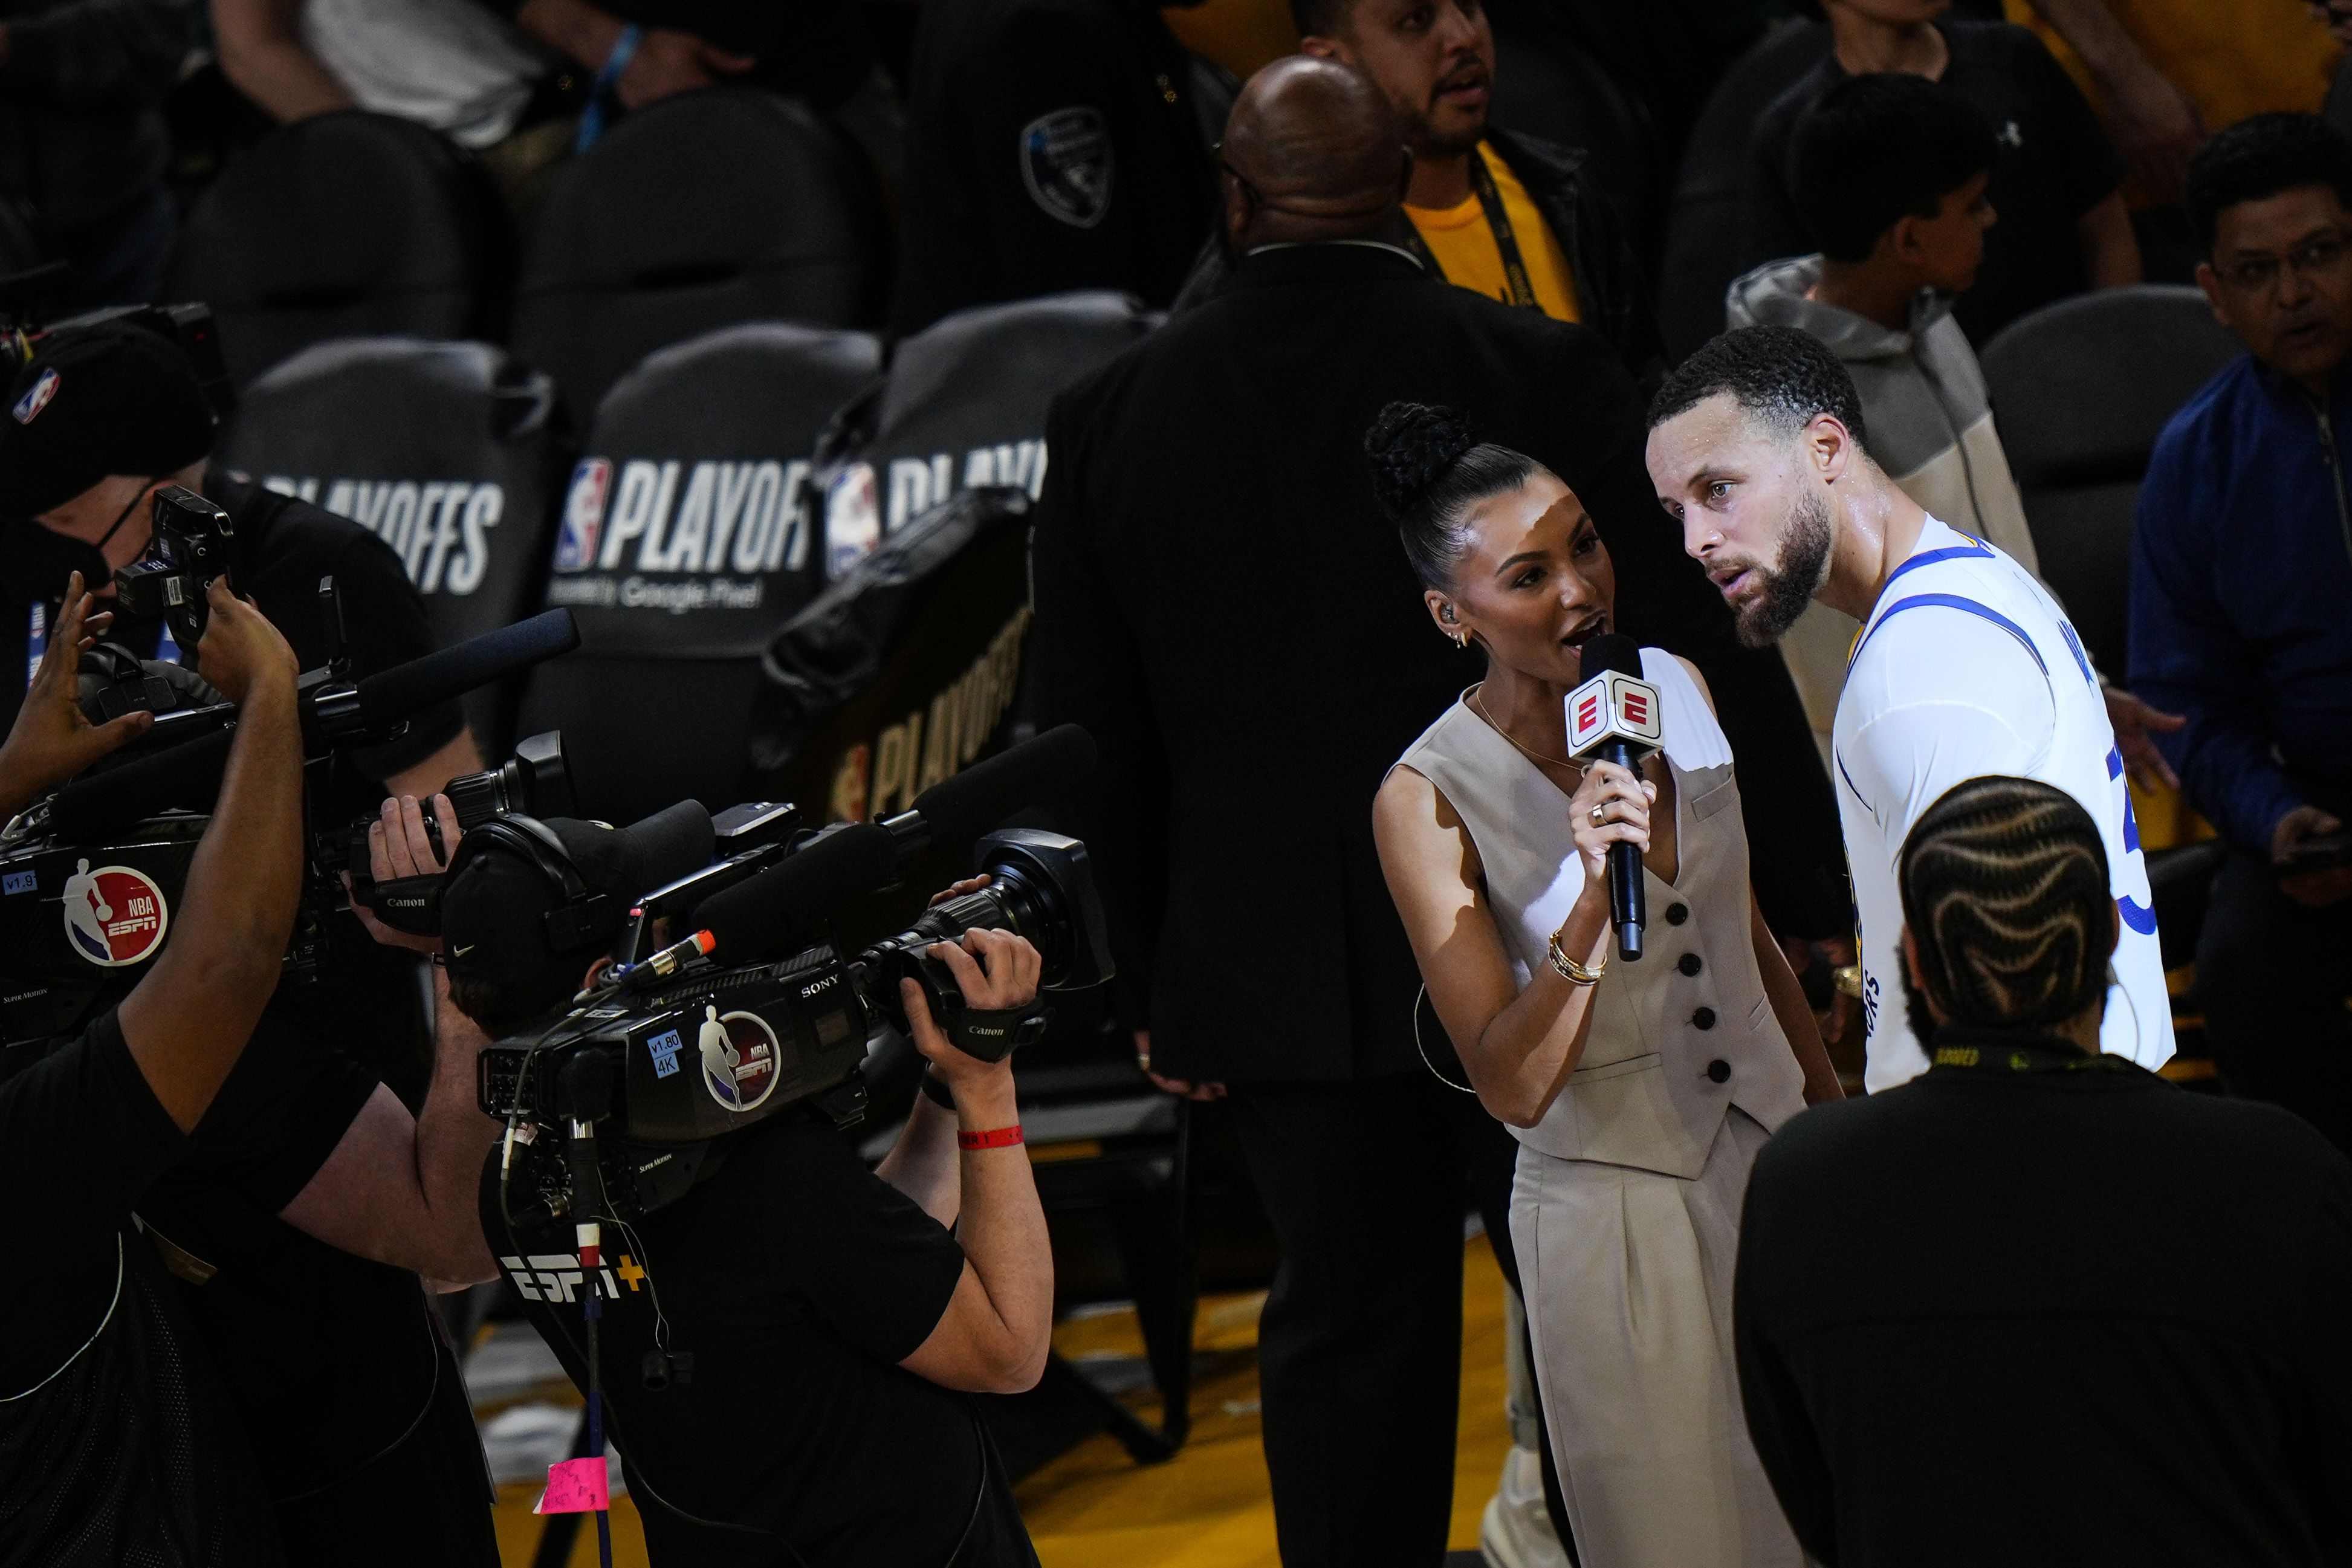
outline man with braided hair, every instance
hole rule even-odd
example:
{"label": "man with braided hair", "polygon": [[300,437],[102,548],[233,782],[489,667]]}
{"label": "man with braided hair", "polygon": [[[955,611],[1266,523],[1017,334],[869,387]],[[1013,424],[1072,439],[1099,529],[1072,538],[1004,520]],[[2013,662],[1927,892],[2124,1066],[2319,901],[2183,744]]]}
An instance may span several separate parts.
{"label": "man with braided hair", "polygon": [[2039,779],[2069,793],[2100,826],[2120,935],[2100,1044],[2151,1070],[2173,1055],[2174,1038],[2150,889],[2126,788],[2126,767],[2095,672],[2063,609],[2029,571],[1990,543],[1950,529],[1913,500],[1864,450],[1861,400],[1843,363],[1815,337],[1786,327],[1758,326],[1718,336],[1670,374],[1650,409],[1647,463],[1659,497],[1753,647],[1777,642],[1815,599],[1861,622],[1835,714],[1831,755],[1854,895],[1870,1091],[1894,1088],[1927,1068],[1926,1055],[1896,999],[1902,913],[1894,875],[1898,849],[1928,805],[1968,778],[2003,773]]}
{"label": "man with braided hair", "polygon": [[1747,1189],[1735,1280],[1734,1334],[1745,1415],[1763,1468],[1808,1554],[1834,1568],[1991,1563],[2314,1564],[2342,1562],[2352,1537],[2352,1339],[2341,1331],[2342,1303],[2352,1295],[2352,1165],[2304,1121],[2268,1104],[2189,1093],[2100,1046],[2110,958],[2124,926],[2112,896],[2105,831],[2071,794],[2045,782],[1998,775],[1964,782],[1924,809],[1899,853],[1901,983],[1932,1065],[1908,1085],[1801,1113],[1759,1153]]}

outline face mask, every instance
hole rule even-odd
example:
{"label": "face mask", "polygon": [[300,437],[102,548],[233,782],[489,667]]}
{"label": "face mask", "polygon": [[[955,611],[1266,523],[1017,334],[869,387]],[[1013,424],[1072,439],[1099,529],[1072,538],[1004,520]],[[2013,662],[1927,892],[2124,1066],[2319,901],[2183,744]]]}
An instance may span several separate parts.
{"label": "face mask", "polygon": [[101,547],[120,531],[134,510],[148,500],[144,489],[117,517],[96,545],[57,531],[29,518],[0,527],[0,584],[14,596],[28,601],[61,601],[71,573],[81,572],[86,590],[95,592],[111,582],[113,574]]}
{"label": "face mask", "polygon": [[112,573],[100,549],[84,541],[61,534],[26,519],[0,528],[0,586],[13,598],[27,602],[53,602],[62,599],[70,574],[79,570],[87,585],[97,587],[111,582]]}

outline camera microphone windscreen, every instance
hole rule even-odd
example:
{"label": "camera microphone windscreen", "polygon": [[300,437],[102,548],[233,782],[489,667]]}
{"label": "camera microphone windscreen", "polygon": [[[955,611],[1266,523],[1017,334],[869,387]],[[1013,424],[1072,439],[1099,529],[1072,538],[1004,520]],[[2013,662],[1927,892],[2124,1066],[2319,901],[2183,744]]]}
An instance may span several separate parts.
{"label": "camera microphone windscreen", "polygon": [[1080,725],[1064,724],[950,776],[918,796],[909,810],[883,824],[909,850],[936,844],[961,849],[1020,812],[1057,797],[1083,781],[1095,766],[1096,749],[1092,739]]}
{"label": "camera microphone windscreen", "polygon": [[50,807],[50,829],[62,838],[81,843],[102,837],[171,807],[204,812],[215,803],[235,732],[223,730],[68,784],[56,796]]}
{"label": "camera microphone windscreen", "polygon": [[784,952],[826,912],[894,881],[897,867],[896,841],[887,830],[872,823],[855,823],[822,836],[778,865],[706,900],[683,924],[712,934],[719,963],[752,962]]}
{"label": "camera microphone windscreen", "polygon": [[381,729],[436,705],[506,679],[578,647],[581,635],[569,609],[554,609],[362,679],[356,685],[357,710],[370,729]]}

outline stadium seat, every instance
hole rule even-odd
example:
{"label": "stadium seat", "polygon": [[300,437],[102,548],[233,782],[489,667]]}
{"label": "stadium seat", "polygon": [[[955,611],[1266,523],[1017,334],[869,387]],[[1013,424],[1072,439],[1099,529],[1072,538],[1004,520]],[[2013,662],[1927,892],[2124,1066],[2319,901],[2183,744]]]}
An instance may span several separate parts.
{"label": "stadium seat", "polygon": [[2044,579],[2061,598],[2098,668],[2118,678],[2123,674],[2132,519],[2141,479],[2158,433],[2192,394],[2243,349],[2192,287],[2147,285],[2085,294],[2042,308],[2011,324],[1987,343],[1980,358],[2002,442],[2021,490]]}
{"label": "stadium seat", "polygon": [[959,311],[897,344],[886,383],[843,416],[825,438],[809,496],[822,518],[826,576],[837,579],[889,532],[961,489],[982,485],[1016,485],[1036,495],[1044,477],[1045,415],[1053,396],[1142,337],[1160,319],[1129,296],[1107,291],[1081,291]]}
{"label": "stadium seat", "polygon": [[[218,449],[223,464],[365,524],[398,551],[425,598],[436,639],[445,646],[509,624],[539,607],[554,512],[549,500],[559,479],[552,383],[489,343],[392,337],[341,340],[306,349],[263,375],[247,389]],[[490,689],[468,699],[468,715],[486,754],[495,759],[509,744],[514,689]]]}
{"label": "stadium seat", "polygon": [[848,144],[796,102],[749,89],[726,87],[678,95],[629,117],[559,174],[530,240],[517,285],[511,341],[525,359],[552,373],[567,405],[583,416],[646,353],[720,326],[762,320],[848,328],[877,321],[884,295],[887,248],[879,200],[866,170]]}
{"label": "stadium seat", "polygon": [[1687,144],[1669,214],[1660,289],[1660,327],[1669,363],[1677,363],[1724,329],[1726,289],[1741,269],[1756,125],[1775,98],[1829,52],[1830,36],[1825,23],[1789,20],[1764,36],[1726,75],[1706,104]]}
{"label": "stadium seat", "polygon": [[[2002,443],[2020,487],[2043,579],[2061,600],[2098,669],[2119,681],[2125,679],[2131,533],[2137,494],[2156,439],[2176,411],[2243,348],[2215,319],[2199,289],[2175,285],[2145,285],[2082,295],[2044,307],[2010,324],[1987,344],[1980,357]],[[2195,843],[2151,850],[2146,858],[2167,967],[2190,963],[2221,852],[2213,843]]]}
{"label": "stadium seat", "polygon": [[15,203],[0,196],[0,279],[32,269],[49,259],[47,247],[40,238],[30,215]]}
{"label": "stadium seat", "polygon": [[354,110],[324,114],[275,131],[230,165],[196,202],[167,268],[166,298],[206,301],[215,311],[231,378],[241,386],[302,348],[331,339],[393,333],[448,340],[484,335],[495,325],[486,313],[497,295],[504,228],[487,179],[453,146],[411,121]]}
{"label": "stadium seat", "polygon": [[817,550],[797,499],[816,441],[833,414],[878,377],[881,348],[870,334],[762,322],[725,328],[654,353],[606,394],[567,490],[546,603],[573,609],[583,635],[580,652],[535,670],[524,696],[520,732],[562,730],[585,811],[623,823],[690,795],[715,810],[752,797],[745,729],[766,644],[814,593],[820,580]]}

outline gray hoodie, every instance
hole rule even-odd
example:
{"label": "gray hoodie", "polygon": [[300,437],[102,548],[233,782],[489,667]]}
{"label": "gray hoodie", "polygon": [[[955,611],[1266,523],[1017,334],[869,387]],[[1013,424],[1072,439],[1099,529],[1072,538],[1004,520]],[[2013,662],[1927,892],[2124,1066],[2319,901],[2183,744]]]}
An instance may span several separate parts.
{"label": "gray hoodie", "polygon": [[[1822,276],[1822,258],[1816,256],[1769,262],[1737,279],[1727,292],[1727,326],[1779,325],[1803,331],[1829,346],[1845,363],[1862,400],[1868,453],[1902,489],[1937,520],[1991,543],[2038,576],[2038,561],[2018,490],[1995,428],[1981,370],[1947,301],[1924,293],[1915,308],[1910,331],[1900,332],[1809,296]],[[1784,650],[1818,736],[1830,731],[1855,622],[1816,603],[1784,640]]]}

